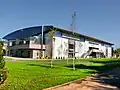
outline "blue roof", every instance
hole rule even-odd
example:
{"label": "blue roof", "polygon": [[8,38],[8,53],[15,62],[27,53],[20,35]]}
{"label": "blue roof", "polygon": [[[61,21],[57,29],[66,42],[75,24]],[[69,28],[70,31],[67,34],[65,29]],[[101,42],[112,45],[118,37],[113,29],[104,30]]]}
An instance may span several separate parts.
{"label": "blue roof", "polygon": [[[19,38],[23,38],[30,37],[35,35],[39,35],[42,31],[42,26],[34,26],[36,27],[31,27],[18,30],[11,33],[3,37],[3,39],[10,40],[14,40]],[[54,27],[52,26],[44,26],[43,32],[45,32],[49,30],[49,28]]]}
{"label": "blue roof", "polygon": [[[31,27],[18,30],[9,34],[4,37],[3,38],[3,39],[10,40],[15,40],[21,38],[25,38],[37,35],[41,34],[42,30],[42,26],[34,26],[36,27]],[[59,28],[52,26],[43,26],[43,33],[47,33],[49,31],[54,28],[58,30],[56,31],[59,31],[63,33],[65,33],[71,35],[73,34],[72,31],[67,30]],[[81,34],[75,32],[74,35],[80,37],[86,37],[86,38],[94,40],[100,42],[112,45],[115,45],[109,42],[107,42],[103,40],[102,40],[92,37]]]}

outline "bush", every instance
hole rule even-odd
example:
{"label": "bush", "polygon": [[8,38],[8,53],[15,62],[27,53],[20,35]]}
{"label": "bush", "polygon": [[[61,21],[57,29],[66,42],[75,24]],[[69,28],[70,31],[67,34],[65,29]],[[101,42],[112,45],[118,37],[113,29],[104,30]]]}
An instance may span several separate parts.
{"label": "bush", "polygon": [[3,51],[2,46],[2,42],[0,40],[0,69],[4,68],[5,64],[5,61],[3,57]]}
{"label": "bush", "polygon": [[5,61],[3,57],[0,57],[0,69],[4,68],[5,64]]}
{"label": "bush", "polygon": [[4,82],[7,78],[7,70],[5,69],[1,69],[0,72],[0,84],[4,83]]}
{"label": "bush", "polygon": [[7,72],[4,67],[5,67],[5,61],[3,57],[3,52],[2,45],[2,41],[0,41],[0,84],[4,82],[6,80],[7,76]]}

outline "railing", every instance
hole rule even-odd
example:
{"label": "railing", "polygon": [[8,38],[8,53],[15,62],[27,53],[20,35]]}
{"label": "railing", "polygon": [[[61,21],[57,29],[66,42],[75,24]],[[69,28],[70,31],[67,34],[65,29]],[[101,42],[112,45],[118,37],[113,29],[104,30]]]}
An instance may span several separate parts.
{"label": "railing", "polygon": [[92,51],[94,50],[90,49],[85,53],[84,52],[82,56],[81,57],[81,58],[85,58],[92,53]]}
{"label": "railing", "polygon": [[[37,49],[41,49],[41,45],[39,44],[31,44],[30,43],[29,48]],[[43,49],[45,49],[45,45],[43,45]]]}
{"label": "railing", "polygon": [[[8,47],[11,49],[41,49],[41,45],[39,44],[21,44],[23,45],[18,45]],[[43,45],[43,49],[45,49],[45,45]]]}

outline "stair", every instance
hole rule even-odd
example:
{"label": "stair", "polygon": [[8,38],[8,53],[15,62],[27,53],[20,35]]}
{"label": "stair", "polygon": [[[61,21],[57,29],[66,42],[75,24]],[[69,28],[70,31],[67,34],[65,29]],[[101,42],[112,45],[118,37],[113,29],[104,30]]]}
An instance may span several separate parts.
{"label": "stair", "polygon": [[83,53],[83,56],[82,54],[81,58],[85,58],[91,54],[93,50],[91,49],[89,50],[85,53]]}

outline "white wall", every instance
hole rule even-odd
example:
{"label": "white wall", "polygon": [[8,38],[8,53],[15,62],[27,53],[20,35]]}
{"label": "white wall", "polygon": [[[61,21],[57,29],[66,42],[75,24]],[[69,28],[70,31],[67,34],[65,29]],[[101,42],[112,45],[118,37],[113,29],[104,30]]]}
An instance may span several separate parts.
{"label": "white wall", "polygon": [[80,58],[84,52],[84,42],[79,41],[75,41],[75,53],[76,51],[75,57],[79,57]]}
{"label": "white wall", "polygon": [[61,50],[61,38],[59,37],[54,37],[55,39],[54,45],[52,46],[54,46],[53,57],[54,58],[58,57],[56,58],[61,57],[62,57]]}
{"label": "white wall", "polygon": [[33,50],[33,58],[36,59],[37,57],[37,52],[38,54],[37,50]]}
{"label": "white wall", "polygon": [[[90,44],[89,41],[91,41],[86,39],[85,41],[77,40],[79,39],[75,40],[75,50],[76,54],[75,52],[75,57],[79,57],[79,58],[85,53],[89,50],[89,47],[94,47],[99,49],[101,53],[102,51],[104,54],[105,55],[106,55],[106,46],[104,45],[103,47],[102,43],[97,42],[95,42],[99,44],[98,45]],[[68,58],[68,39],[67,38],[59,37],[54,37],[55,39],[55,41],[53,45],[54,49],[53,50],[53,58],[57,58],[55,57],[59,58],[58,57],[62,58],[60,57],[64,58],[62,57]],[[107,47],[108,49],[108,55],[106,56],[111,57],[112,53],[112,47],[107,46],[109,47]]]}
{"label": "white wall", "polygon": [[112,48],[110,47],[108,47],[108,58],[111,58],[112,56]]}
{"label": "white wall", "polygon": [[89,49],[89,41],[87,40],[85,40],[84,47],[84,53],[86,53]]}
{"label": "white wall", "polygon": [[64,38],[62,38],[62,42],[61,42],[63,46],[62,45],[62,50],[63,54],[62,52],[62,57],[67,58],[68,58],[68,39]]}
{"label": "white wall", "polygon": [[105,56],[106,56],[106,47],[105,46],[101,46],[101,49]]}
{"label": "white wall", "polygon": [[55,42],[53,44],[54,49],[53,50],[53,58],[57,58],[55,57],[59,58],[58,57],[62,58],[60,57],[64,58],[62,57],[67,58],[68,58],[68,39],[59,37],[53,37],[55,38]]}
{"label": "white wall", "polygon": [[[40,56],[41,54],[40,55],[41,51],[39,50],[33,50],[33,58],[36,59],[37,59],[42,56]],[[45,57],[44,54],[45,52],[43,50],[43,57]]]}
{"label": "white wall", "polygon": [[[62,58],[60,57],[64,58],[62,57],[67,58],[68,58],[68,39],[66,38],[59,37],[55,37],[55,41],[53,47],[54,45],[54,52],[53,50],[54,55],[53,58],[57,58],[55,57],[59,58],[58,57]],[[75,52],[78,52],[76,53],[75,53],[75,57],[81,57],[83,53],[85,53],[86,50],[87,52],[89,48],[88,47],[88,42],[84,42],[79,40],[76,40],[75,43]]]}
{"label": "white wall", "polygon": [[[86,39],[85,42],[83,39],[83,41],[78,38],[73,38],[76,39],[75,42],[75,52],[77,52],[75,55],[75,57],[80,57],[89,50],[89,46],[90,47],[100,48],[98,49],[104,53],[105,56],[106,54],[106,49],[107,47],[108,49],[108,55],[106,56],[111,57],[112,55],[112,47],[109,46],[109,44],[106,48],[105,44],[104,46],[99,42],[95,42],[100,44],[96,45],[92,44],[89,43],[90,40]],[[66,38],[72,38],[67,36],[62,37],[57,36],[53,37],[55,38],[55,41],[53,41],[53,56],[54,60],[57,56],[58,59],[59,57],[62,58],[60,57],[68,58],[68,39]],[[41,49],[40,46],[41,45],[35,45],[31,44],[33,42],[29,42],[31,43],[28,45],[25,45],[21,46],[23,45],[19,46],[21,45],[17,46],[18,45],[11,47],[9,48],[12,49],[26,48]],[[51,41],[49,38],[46,42],[46,46],[43,47],[46,48],[45,55],[49,57],[50,57],[51,47]],[[33,58],[37,58],[37,51],[35,50],[33,50]]]}

